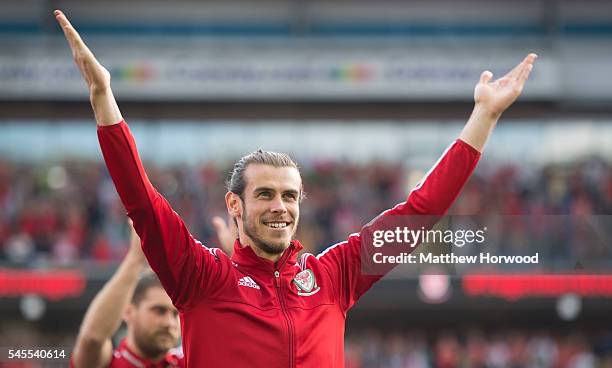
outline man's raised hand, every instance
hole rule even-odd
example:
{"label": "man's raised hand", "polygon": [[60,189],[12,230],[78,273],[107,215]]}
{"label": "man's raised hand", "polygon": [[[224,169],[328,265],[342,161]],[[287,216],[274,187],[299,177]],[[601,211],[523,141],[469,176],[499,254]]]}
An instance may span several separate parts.
{"label": "man's raised hand", "polygon": [[141,240],[134,228],[132,220],[128,218],[128,222],[130,231],[129,247],[127,252],[126,257],[131,257],[136,263],[140,262],[143,266],[147,265],[147,261],[141,247]]}
{"label": "man's raised hand", "polygon": [[520,95],[532,69],[534,63],[537,58],[537,54],[531,53],[524,58],[524,60],[504,76],[492,82],[493,75],[489,70],[482,73],[478,84],[476,85],[474,95],[475,103],[494,115],[499,115],[505,111]]}
{"label": "man's raised hand", "polygon": [[90,95],[90,99],[98,125],[111,125],[116,124],[123,120],[121,114],[110,87],[110,82],[111,76],[108,70],[101,65],[97,60],[94,55],[85,44],[78,33],[68,20],[66,16],[59,10],[54,10],[55,17],[62,29],[72,51],[74,60],[87,84]]}
{"label": "man's raised hand", "polygon": [[223,218],[219,216],[214,216],[212,219],[212,223],[216,233],[221,248],[226,254],[231,256],[233,253],[233,249],[234,243],[238,236],[238,231],[235,223],[233,219],[230,219],[228,222]]}
{"label": "man's raised hand", "polygon": [[110,87],[110,73],[97,60],[94,55],[85,44],[76,30],[71,24],[65,15],[59,10],[54,10],[55,17],[62,29],[72,51],[73,57],[79,69],[87,84],[91,94],[100,93]]}
{"label": "man's raised hand", "polygon": [[481,74],[480,80],[476,86],[474,94],[475,104],[474,109],[468,121],[460,134],[459,139],[467,143],[472,147],[482,153],[487,140],[502,114],[520,95],[532,69],[534,63],[537,58],[537,54],[531,53],[524,58],[524,60],[508,73],[499,79],[492,81],[493,75],[490,71],[486,71]]}

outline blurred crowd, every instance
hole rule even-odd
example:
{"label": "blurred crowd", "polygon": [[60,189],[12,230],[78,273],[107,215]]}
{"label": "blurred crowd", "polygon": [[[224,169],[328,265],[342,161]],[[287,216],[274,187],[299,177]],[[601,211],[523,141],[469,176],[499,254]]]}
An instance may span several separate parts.
{"label": "blurred crowd", "polygon": [[542,331],[534,332],[502,330],[490,333],[485,333],[479,329],[464,333],[448,332],[427,336],[423,333],[410,333],[384,334],[379,331],[371,331],[346,337],[346,368],[353,368],[515,368],[581,368],[612,367],[612,335],[601,333],[587,336],[578,332],[566,333]]}
{"label": "blurred crowd", "polygon": [[[451,330],[447,331],[427,331],[411,330],[399,332],[393,332],[376,329],[354,332],[347,331],[345,346],[345,368],[563,368],[612,368],[612,334],[608,331],[588,331],[577,329],[572,331],[511,329],[503,328],[486,331],[481,328],[474,328],[466,331]],[[45,332],[12,322],[0,330],[6,338],[5,345],[12,347],[24,347],[37,346],[62,350],[69,356],[74,342],[74,332],[61,331]],[[65,366],[66,359],[54,361],[13,361],[14,365],[0,362],[0,366],[28,368]]]}
{"label": "blurred crowd", "polygon": [[[47,264],[70,265],[78,261],[115,262],[121,259],[127,247],[127,232],[124,209],[103,163],[75,159],[47,164],[23,164],[0,159],[0,262],[22,267],[34,267]],[[519,164],[497,167],[490,164],[481,164],[450,212],[454,214],[555,215],[573,215],[612,214],[612,166],[601,159],[594,158],[570,164],[545,166],[538,169]],[[301,207],[301,220],[297,236],[309,251],[316,252],[345,238],[382,211],[405,199],[417,171],[400,163],[374,162],[364,165],[330,161],[307,162],[301,169],[307,197]],[[210,219],[215,215],[225,216],[225,181],[230,168],[212,165],[162,167],[146,163],[148,174],[154,184],[186,222],[192,233],[207,245],[219,246]]]}

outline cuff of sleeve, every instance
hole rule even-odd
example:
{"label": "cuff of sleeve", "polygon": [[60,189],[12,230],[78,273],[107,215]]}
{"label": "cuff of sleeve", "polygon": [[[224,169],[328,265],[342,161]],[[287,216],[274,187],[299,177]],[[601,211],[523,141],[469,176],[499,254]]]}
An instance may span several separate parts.
{"label": "cuff of sleeve", "polygon": [[481,153],[480,151],[473,147],[471,145],[460,139],[458,139],[456,140],[458,144],[467,148],[472,154],[476,155],[476,157],[480,157]]}
{"label": "cuff of sleeve", "polygon": [[98,125],[97,127],[98,131],[112,130],[115,129],[121,129],[121,126],[126,124],[125,120],[122,120],[118,122],[110,125]]}

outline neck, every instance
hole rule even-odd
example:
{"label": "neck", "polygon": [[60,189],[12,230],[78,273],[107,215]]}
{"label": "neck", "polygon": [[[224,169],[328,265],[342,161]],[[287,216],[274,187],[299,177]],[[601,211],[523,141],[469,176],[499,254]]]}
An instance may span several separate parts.
{"label": "neck", "polygon": [[156,356],[150,356],[146,354],[137,346],[133,333],[132,334],[129,330],[126,339],[127,345],[129,349],[141,358],[149,360],[149,361],[156,362],[164,358],[165,354],[166,353],[161,353]]}
{"label": "neck", "polygon": [[248,242],[249,245],[257,256],[271,261],[276,262],[281,258],[282,254],[282,253],[278,254],[274,254],[268,253],[264,251],[258,247],[253,244],[253,242]]}
{"label": "neck", "polygon": [[249,246],[258,257],[266,259],[273,262],[277,262],[282,256],[283,252],[279,253],[269,253],[265,251],[258,247],[252,239],[239,229],[239,240],[242,247]]}

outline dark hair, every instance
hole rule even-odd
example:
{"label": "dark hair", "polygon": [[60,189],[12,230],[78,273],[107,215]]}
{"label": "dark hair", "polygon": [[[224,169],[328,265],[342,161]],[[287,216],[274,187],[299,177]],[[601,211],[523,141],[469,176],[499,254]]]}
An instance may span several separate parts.
{"label": "dark hair", "polygon": [[[236,194],[242,199],[244,200],[243,195],[247,184],[244,175],[244,173],[250,164],[258,164],[269,165],[275,167],[291,167],[297,169],[299,173],[298,165],[292,160],[290,156],[284,153],[281,153],[266,151],[260,149],[245,156],[244,156],[234,164],[229,180],[226,181],[227,190]],[[301,191],[300,200],[303,198],[303,191]]]}
{"label": "dark hair", "polygon": [[163,288],[162,284],[156,274],[151,271],[145,271],[140,277],[133,294],[131,301],[132,304],[137,305],[143,300],[148,290],[154,287],[158,287]]}

